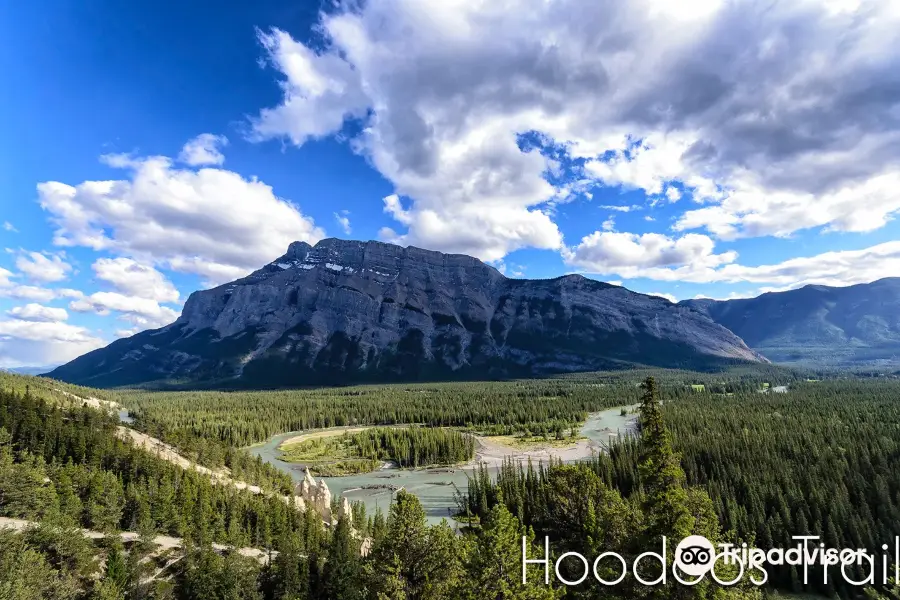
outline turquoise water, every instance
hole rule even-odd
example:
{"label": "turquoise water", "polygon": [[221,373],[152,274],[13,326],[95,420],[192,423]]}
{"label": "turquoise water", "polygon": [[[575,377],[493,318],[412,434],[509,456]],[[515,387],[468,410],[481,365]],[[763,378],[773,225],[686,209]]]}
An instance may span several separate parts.
{"label": "turquoise water", "polygon": [[[400,487],[420,498],[430,523],[437,523],[443,518],[448,518],[456,508],[455,492],[465,493],[469,476],[475,467],[469,466],[450,469],[445,468],[412,470],[408,469],[386,469],[352,476],[324,478],[333,495],[342,495],[350,500],[364,503],[368,514],[373,514],[377,507],[386,513],[396,489]],[[589,458],[592,452],[602,451],[611,440],[632,430],[634,425],[634,414],[620,415],[621,407],[590,414],[581,430],[581,434],[590,440],[589,448],[580,459]],[[288,432],[274,436],[265,443],[248,448],[249,452],[288,474],[297,482],[305,476],[305,469],[302,465],[279,460],[280,452],[277,448],[285,440],[304,432]],[[489,471],[496,474],[498,467],[492,466]]]}

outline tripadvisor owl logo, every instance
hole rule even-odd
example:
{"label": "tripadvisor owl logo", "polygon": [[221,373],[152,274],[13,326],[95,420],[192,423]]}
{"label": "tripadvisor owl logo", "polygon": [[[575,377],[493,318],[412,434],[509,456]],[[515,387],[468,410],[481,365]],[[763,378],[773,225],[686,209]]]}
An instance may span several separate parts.
{"label": "tripadvisor owl logo", "polygon": [[676,547],[675,555],[674,568],[692,577],[702,577],[712,569],[716,558],[714,546],[706,537],[697,535],[692,535],[683,539]]}

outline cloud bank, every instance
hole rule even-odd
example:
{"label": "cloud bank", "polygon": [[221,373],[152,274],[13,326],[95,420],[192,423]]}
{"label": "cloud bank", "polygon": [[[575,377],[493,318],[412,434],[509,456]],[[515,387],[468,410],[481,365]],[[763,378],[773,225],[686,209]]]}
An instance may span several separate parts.
{"label": "cloud bank", "polygon": [[[562,148],[583,190],[585,182],[642,190],[654,202],[688,203],[672,229],[672,244],[695,247],[699,239],[722,240],[759,236],[787,236],[804,229],[866,233],[884,226],[900,209],[900,43],[900,5],[889,0],[832,1],[802,0],[766,2],[705,0],[687,5],[659,0],[627,2],[568,0],[538,3],[515,0],[491,3],[408,0],[374,0],[364,3],[341,3],[318,22],[325,44],[308,47],[277,28],[259,34],[269,64],[280,72],[284,100],[252,118],[253,140],[280,138],[297,145],[341,132],[348,122],[360,123],[362,131],[352,143],[396,188],[383,207],[397,224],[382,231],[382,238],[496,260],[521,247],[567,250],[551,214],[554,200],[573,191],[553,178],[560,165],[546,147]],[[703,241],[702,259],[719,261],[709,244]],[[541,142],[526,148],[521,136],[533,135]],[[594,247],[610,239],[598,234]]]}

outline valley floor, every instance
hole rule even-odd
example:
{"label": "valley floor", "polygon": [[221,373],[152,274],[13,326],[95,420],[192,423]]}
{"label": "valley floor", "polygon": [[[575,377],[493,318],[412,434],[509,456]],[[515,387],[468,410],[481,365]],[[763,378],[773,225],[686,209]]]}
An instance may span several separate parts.
{"label": "valley floor", "polygon": [[[458,468],[473,468],[480,465],[496,467],[509,460],[525,464],[530,461],[537,463],[554,461],[571,462],[587,459],[605,449],[610,438],[626,434],[634,430],[634,416],[628,421],[619,424],[618,430],[608,426],[593,432],[602,434],[589,437],[581,435],[576,439],[566,438],[559,440],[551,438],[507,436],[491,436],[470,434],[475,441],[475,454],[472,460],[451,466]],[[354,458],[342,455],[339,451],[314,457],[298,448],[313,440],[321,440],[368,431],[376,427],[344,427],[326,429],[295,435],[279,442],[277,449],[281,452],[280,458],[285,462],[302,465],[317,464],[328,461],[335,462]],[[617,408],[608,411],[593,413],[588,416],[588,425],[608,420],[621,409]],[[368,472],[398,467],[394,461],[375,463]],[[358,471],[352,474],[362,474],[366,471]],[[394,426],[401,429],[407,426]],[[422,468],[429,468],[436,465],[430,465]]]}

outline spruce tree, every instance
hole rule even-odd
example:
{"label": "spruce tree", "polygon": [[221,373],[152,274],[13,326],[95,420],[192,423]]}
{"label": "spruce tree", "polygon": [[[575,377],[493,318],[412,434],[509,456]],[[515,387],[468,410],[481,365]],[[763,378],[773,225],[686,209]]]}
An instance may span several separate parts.
{"label": "spruce tree", "polygon": [[499,503],[490,510],[484,521],[468,563],[468,579],[461,588],[459,597],[468,600],[551,600],[560,596],[550,587],[545,585],[543,569],[532,567],[529,572],[527,584],[522,584],[522,537],[526,538],[526,544],[530,557],[534,558],[542,555],[544,549],[534,544],[534,533],[525,528],[517,518],[511,514],[503,503]]}
{"label": "spruce tree", "polygon": [[643,384],[643,395],[640,409],[641,455],[639,468],[643,494],[642,506],[645,520],[644,540],[657,546],[661,544],[662,535],[670,541],[676,543],[691,533],[694,523],[688,507],[688,497],[685,487],[686,479],[678,457],[672,447],[670,436],[663,421],[657,385],[654,377],[649,377]]}
{"label": "spruce tree", "polygon": [[361,597],[360,590],[360,570],[361,566],[359,542],[353,536],[353,532],[347,517],[342,515],[339,519],[332,533],[324,568],[323,579],[324,597],[330,600],[354,600]]}
{"label": "spruce tree", "polygon": [[[663,420],[657,385],[654,377],[650,377],[642,384],[643,394],[640,410],[641,453],[639,466],[642,494],[643,531],[640,539],[643,546],[635,549],[639,552],[649,551],[662,552],[662,538],[666,537],[666,564],[660,566],[657,562],[641,562],[642,579],[654,580],[660,575],[660,567],[671,573],[676,545],[684,538],[691,534],[694,527],[694,520],[689,508],[689,499],[686,487],[686,478],[678,457],[672,447],[670,436]],[[705,597],[709,587],[705,583],[693,588],[680,585],[669,574],[667,586],[644,587],[638,586],[633,590],[639,594],[646,594],[649,598],[670,600],[680,598]]]}
{"label": "spruce tree", "polygon": [[112,544],[107,553],[105,578],[113,582],[120,590],[124,590],[127,584],[128,578],[128,571],[123,549],[120,542],[117,541]]}
{"label": "spruce tree", "polygon": [[439,526],[427,527],[424,509],[416,496],[402,490],[397,493],[390,510],[385,533],[374,546],[366,561],[365,580],[377,598],[407,598],[411,600],[440,600],[447,597],[453,597],[454,590],[462,575],[462,559],[465,553],[463,544],[445,521]]}
{"label": "spruce tree", "polygon": [[310,588],[310,573],[309,564],[311,559],[303,553],[302,541],[296,534],[284,533],[276,547],[278,552],[269,567],[269,574],[271,594],[266,597],[275,600],[306,600],[311,597]]}

